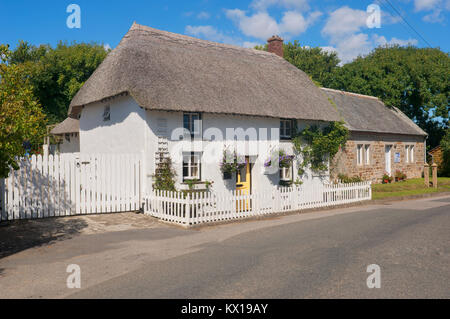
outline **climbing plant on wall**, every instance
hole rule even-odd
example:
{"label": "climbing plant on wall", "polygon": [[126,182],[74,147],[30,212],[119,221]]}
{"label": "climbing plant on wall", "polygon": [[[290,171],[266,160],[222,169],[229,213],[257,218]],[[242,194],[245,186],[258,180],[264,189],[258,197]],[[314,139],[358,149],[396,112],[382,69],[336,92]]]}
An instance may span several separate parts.
{"label": "climbing plant on wall", "polygon": [[343,122],[333,122],[322,129],[317,126],[307,127],[296,135],[293,139],[294,148],[297,153],[301,154],[304,161],[298,164],[298,174],[303,175],[305,171],[306,167],[310,166],[313,171],[320,172],[327,170],[328,159],[332,159],[336,155],[340,148],[344,146],[348,138],[349,133]]}
{"label": "climbing plant on wall", "polygon": [[158,163],[156,169],[155,173],[153,176],[154,181],[153,188],[157,190],[174,191],[176,190],[175,185],[175,180],[176,174],[172,166],[172,162],[170,158],[165,158]]}

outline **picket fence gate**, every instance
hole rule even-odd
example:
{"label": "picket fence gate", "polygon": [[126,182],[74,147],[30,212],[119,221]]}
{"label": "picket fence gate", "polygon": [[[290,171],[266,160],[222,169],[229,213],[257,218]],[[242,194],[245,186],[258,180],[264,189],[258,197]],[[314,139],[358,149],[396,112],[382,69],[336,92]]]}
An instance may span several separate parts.
{"label": "picket fence gate", "polygon": [[0,180],[0,221],[20,219],[30,219],[63,216],[133,211],[140,210],[142,182],[142,154],[120,154],[116,155],[88,154],[62,154],[45,156],[40,155],[22,158],[18,160],[20,170],[12,170],[8,178]]}
{"label": "picket fence gate", "polygon": [[145,198],[144,209],[145,213],[165,221],[186,226],[214,222],[246,218],[263,215],[345,204],[372,199],[371,182],[360,182],[356,183],[318,184],[305,186],[283,187],[274,187],[271,191],[248,193],[233,191],[225,193],[209,192],[189,193],[153,190]]}

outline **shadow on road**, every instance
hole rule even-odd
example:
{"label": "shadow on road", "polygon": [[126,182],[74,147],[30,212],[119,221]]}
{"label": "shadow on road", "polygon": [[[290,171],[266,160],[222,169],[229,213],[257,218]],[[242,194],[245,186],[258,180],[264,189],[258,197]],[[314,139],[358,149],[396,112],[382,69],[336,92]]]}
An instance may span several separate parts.
{"label": "shadow on road", "polygon": [[[20,220],[0,223],[0,259],[30,248],[40,246],[54,242],[71,238],[80,233],[81,230],[89,225],[82,218],[49,218],[38,220]],[[1,276],[2,269],[0,269]]]}

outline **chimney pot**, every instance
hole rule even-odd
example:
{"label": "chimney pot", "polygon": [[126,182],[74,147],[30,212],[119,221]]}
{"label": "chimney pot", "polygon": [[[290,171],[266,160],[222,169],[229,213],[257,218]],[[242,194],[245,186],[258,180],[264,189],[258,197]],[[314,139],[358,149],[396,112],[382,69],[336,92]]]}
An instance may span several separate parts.
{"label": "chimney pot", "polygon": [[267,40],[268,44],[268,52],[274,53],[275,54],[281,57],[284,57],[283,44],[283,39],[277,35],[275,35],[273,36]]}

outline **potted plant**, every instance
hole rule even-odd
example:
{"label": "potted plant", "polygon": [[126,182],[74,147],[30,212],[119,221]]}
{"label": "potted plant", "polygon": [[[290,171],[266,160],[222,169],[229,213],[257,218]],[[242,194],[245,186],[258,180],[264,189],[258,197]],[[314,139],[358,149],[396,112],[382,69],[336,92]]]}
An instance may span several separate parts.
{"label": "potted plant", "polygon": [[395,173],[395,181],[398,182],[398,181],[402,181],[406,180],[406,174],[402,172],[399,170],[398,169]]}
{"label": "potted plant", "polygon": [[241,158],[237,156],[236,152],[232,153],[225,149],[223,152],[223,156],[222,160],[220,164],[220,169],[223,174],[225,180],[226,179],[231,179],[233,173],[235,173],[246,166],[246,161]]}
{"label": "potted plant", "polygon": [[286,155],[285,151],[284,150],[280,150],[272,153],[270,157],[264,162],[264,167],[266,168],[266,172],[269,172],[268,168],[272,166],[272,163],[278,161],[278,164],[279,168],[290,168],[292,165],[293,159],[296,157],[293,155]]}
{"label": "potted plant", "polygon": [[393,179],[391,175],[390,177],[387,173],[385,173],[382,178],[382,183],[384,184],[391,183]]}

